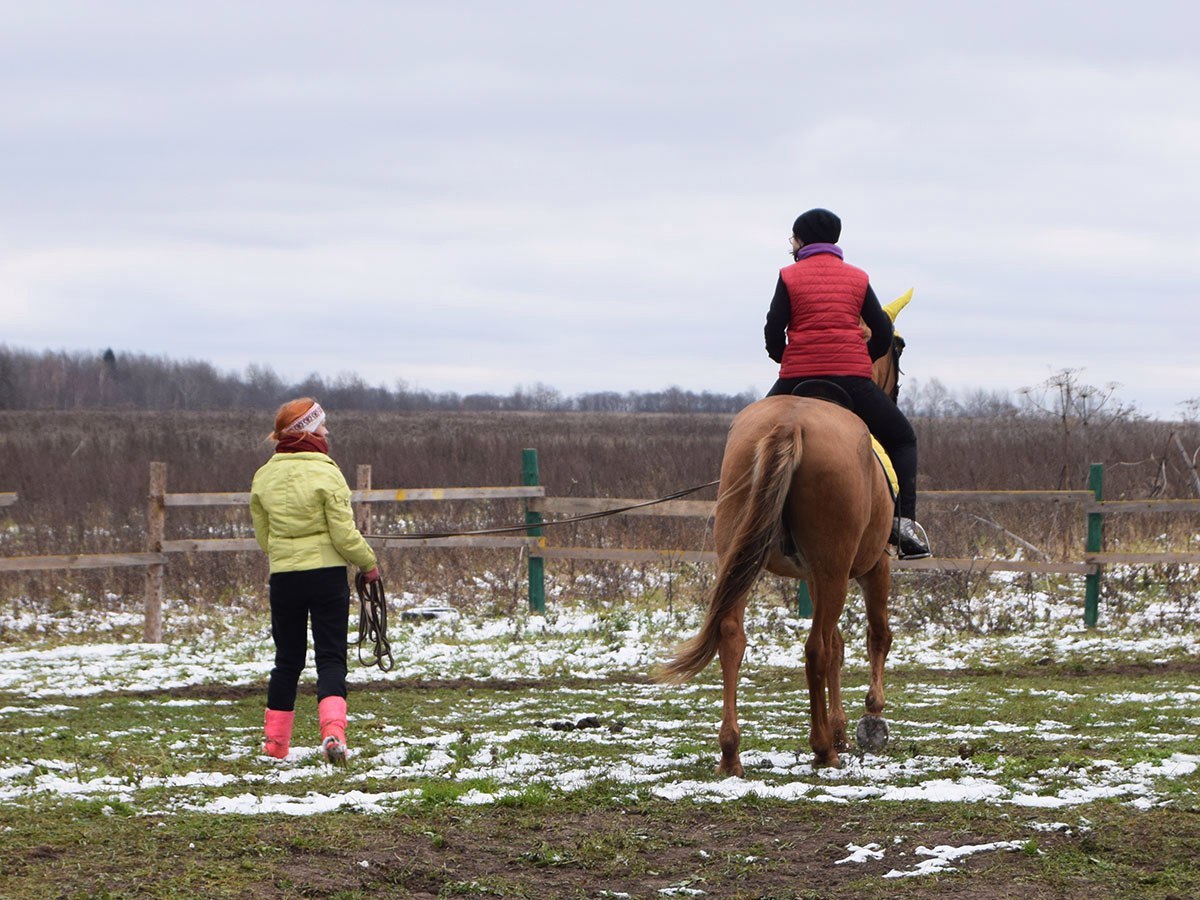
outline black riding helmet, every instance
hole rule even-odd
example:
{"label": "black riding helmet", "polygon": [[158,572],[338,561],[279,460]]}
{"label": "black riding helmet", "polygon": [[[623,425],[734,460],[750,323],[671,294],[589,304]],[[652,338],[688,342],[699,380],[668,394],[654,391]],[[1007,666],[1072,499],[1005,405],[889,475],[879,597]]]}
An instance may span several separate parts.
{"label": "black riding helmet", "polygon": [[793,234],[797,240],[804,244],[821,243],[837,243],[840,237],[841,225],[841,220],[835,213],[823,208],[815,208],[802,213],[795,221],[793,227]]}

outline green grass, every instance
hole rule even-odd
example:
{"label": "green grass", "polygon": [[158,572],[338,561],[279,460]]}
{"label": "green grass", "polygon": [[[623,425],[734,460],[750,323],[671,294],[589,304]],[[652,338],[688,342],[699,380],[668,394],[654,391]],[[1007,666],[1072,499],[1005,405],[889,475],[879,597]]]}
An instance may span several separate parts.
{"label": "green grass", "polygon": [[[276,889],[297,896],[441,895],[596,896],[603,890],[648,896],[674,884],[728,897],[813,896],[915,897],[1019,892],[1030,897],[1200,896],[1200,776],[1170,767],[1180,754],[1200,756],[1193,699],[1200,677],[1187,665],[1080,674],[1069,661],[1013,671],[992,667],[953,673],[898,667],[887,672],[892,744],[874,761],[846,753],[839,773],[816,772],[807,765],[807,693],[793,671],[752,668],[741,689],[743,752],[749,780],[768,789],[808,783],[810,793],[791,802],[752,794],[733,801],[665,800],[654,793],[657,785],[692,782],[713,787],[720,694],[713,669],[687,689],[624,681],[549,680],[530,685],[398,682],[350,693],[352,762],[344,771],[327,767],[313,755],[277,764],[258,756],[263,694],[261,688],[100,694],[37,700],[0,693],[0,724],[9,738],[0,747],[1,896],[242,896]],[[831,785],[854,792],[984,780],[1006,791],[1055,798],[1091,784],[1117,785],[1139,778],[1152,808],[1133,808],[1129,791],[1044,809],[1005,802],[860,799],[814,803]],[[382,799],[307,816],[201,812],[240,797],[347,798],[356,792]],[[922,861],[917,848],[1022,840],[1023,851],[989,852],[955,863],[959,871],[895,880],[882,875]],[[300,697],[294,747],[315,748],[317,738],[312,697]],[[883,861],[837,866],[848,844],[884,847]],[[844,697],[853,725],[865,691],[862,672],[847,671]],[[555,729],[593,715],[600,727]],[[481,794],[495,798],[477,806],[463,801]],[[1036,830],[1056,821],[1069,830]]]}

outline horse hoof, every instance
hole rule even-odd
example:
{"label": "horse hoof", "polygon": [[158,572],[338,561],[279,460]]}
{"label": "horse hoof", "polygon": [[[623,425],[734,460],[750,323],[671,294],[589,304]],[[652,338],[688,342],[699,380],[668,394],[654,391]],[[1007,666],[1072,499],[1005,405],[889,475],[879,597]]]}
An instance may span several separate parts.
{"label": "horse hoof", "polygon": [[856,740],[860,749],[866,752],[877,753],[883,750],[887,745],[889,734],[887,723],[882,716],[872,715],[865,715],[860,720],[856,729]]}
{"label": "horse hoof", "polygon": [[723,777],[743,777],[745,771],[739,762],[731,765],[727,765],[721,761],[715,768],[715,775]]}

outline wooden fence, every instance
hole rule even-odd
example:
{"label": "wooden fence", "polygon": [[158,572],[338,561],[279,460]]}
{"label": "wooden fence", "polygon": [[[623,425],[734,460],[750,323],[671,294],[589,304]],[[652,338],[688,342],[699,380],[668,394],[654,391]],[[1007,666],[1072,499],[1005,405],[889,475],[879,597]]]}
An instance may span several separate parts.
{"label": "wooden fence", "polygon": [[[525,505],[524,536],[466,534],[423,538],[372,536],[370,542],[375,549],[405,550],[445,547],[517,550],[527,555],[530,609],[541,613],[545,609],[544,560],[568,559],[640,562],[715,562],[714,551],[674,549],[551,546],[544,535],[544,515],[573,516],[590,513],[648,516],[712,517],[715,501],[671,500],[634,509],[623,508],[646,503],[645,499],[548,497],[539,482],[536,450],[524,450],[521,486],[402,489],[372,489],[370,465],[358,466],[353,496],[357,526],[365,533],[371,532],[371,504],[427,501],[524,499]],[[1055,562],[969,558],[932,558],[920,560],[893,560],[892,569],[1082,575],[1086,578],[1084,622],[1089,627],[1096,625],[1102,572],[1104,564],[1200,563],[1200,553],[1103,553],[1103,517],[1115,514],[1200,512],[1200,500],[1103,501],[1103,465],[1092,465],[1088,491],[926,491],[919,494],[923,504],[1040,502],[1053,505],[1070,504],[1087,517],[1087,540],[1080,562]],[[249,506],[249,492],[205,493],[167,493],[167,464],[153,461],[150,465],[146,542],[143,551],[112,554],[0,557],[0,572],[145,566],[146,570],[144,640],[151,643],[162,641],[162,605],[165,568],[171,554],[203,552],[260,552],[254,538],[165,540],[168,507]],[[800,615],[811,616],[811,603],[803,584],[799,596]],[[0,492],[0,507],[16,502],[17,494]]]}

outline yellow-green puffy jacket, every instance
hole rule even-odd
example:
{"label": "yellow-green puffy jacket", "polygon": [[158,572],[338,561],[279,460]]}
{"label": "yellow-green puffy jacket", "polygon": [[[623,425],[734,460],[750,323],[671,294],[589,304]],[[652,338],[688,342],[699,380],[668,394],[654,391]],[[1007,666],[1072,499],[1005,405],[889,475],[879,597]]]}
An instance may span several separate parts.
{"label": "yellow-green puffy jacket", "polygon": [[351,506],[351,492],[340,469],[330,457],[320,452],[276,453],[254,474],[251,490],[250,506],[257,542],[269,557],[271,573],[307,570],[351,564],[365,571],[377,566],[376,555],[355,526]]}

